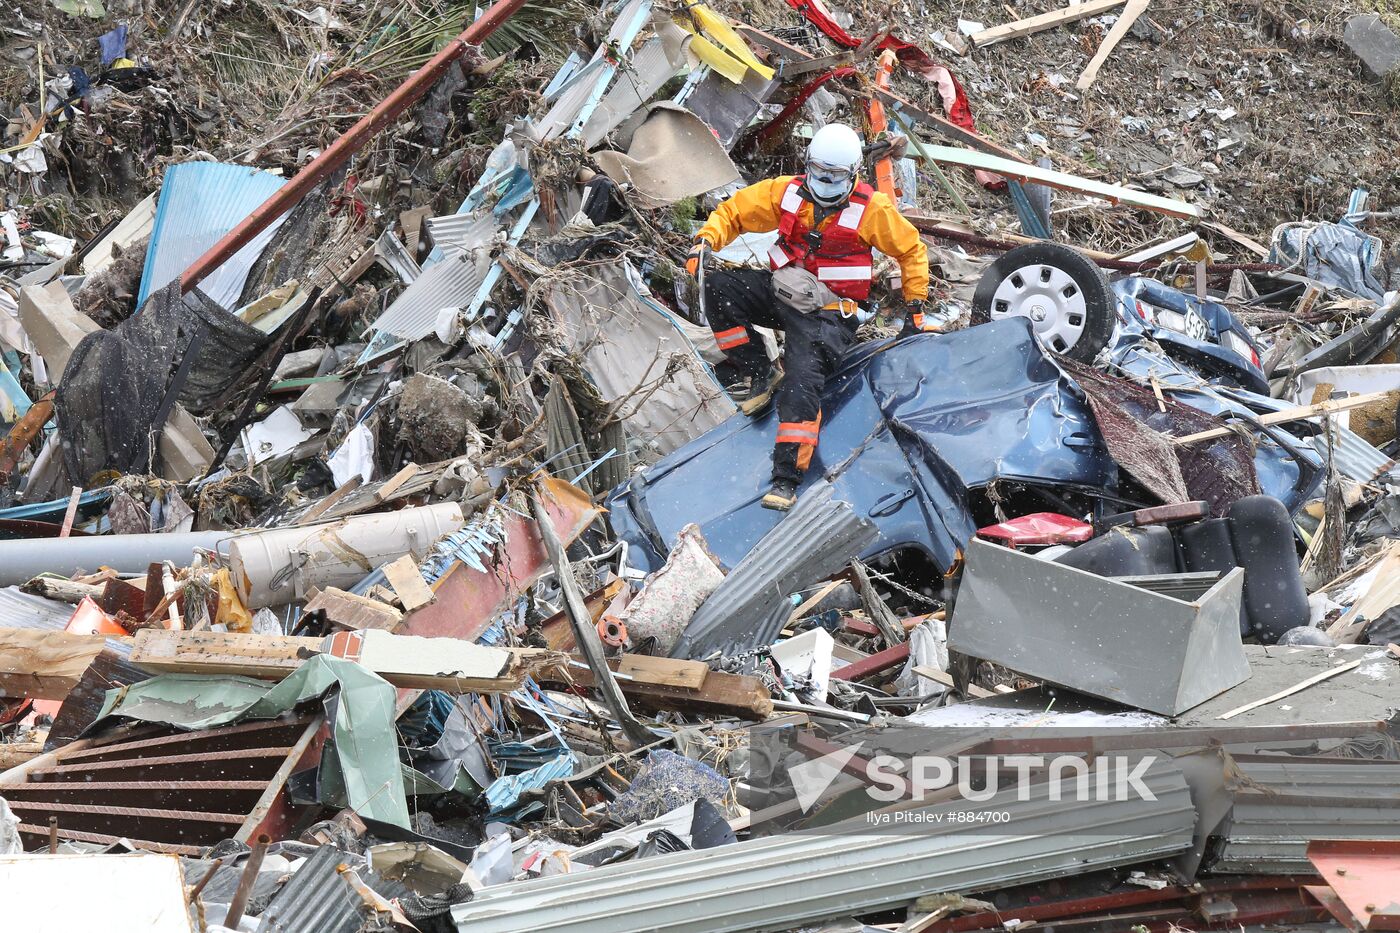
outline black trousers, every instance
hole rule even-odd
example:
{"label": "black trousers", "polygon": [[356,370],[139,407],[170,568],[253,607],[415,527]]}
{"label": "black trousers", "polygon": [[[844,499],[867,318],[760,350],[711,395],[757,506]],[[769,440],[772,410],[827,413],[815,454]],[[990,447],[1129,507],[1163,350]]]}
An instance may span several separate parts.
{"label": "black trousers", "polygon": [[780,420],[773,457],[773,479],[798,482],[809,464],[818,440],[821,418],[821,397],[827,378],[834,372],[847,349],[852,345],[858,323],[854,317],[844,318],[836,311],[799,312],[773,296],[769,271],[740,269],[710,273],[705,280],[705,311],[720,348],[739,371],[756,379],[766,379],[770,365],[755,325],[785,332],[783,359],[784,378],[778,389],[776,401]]}

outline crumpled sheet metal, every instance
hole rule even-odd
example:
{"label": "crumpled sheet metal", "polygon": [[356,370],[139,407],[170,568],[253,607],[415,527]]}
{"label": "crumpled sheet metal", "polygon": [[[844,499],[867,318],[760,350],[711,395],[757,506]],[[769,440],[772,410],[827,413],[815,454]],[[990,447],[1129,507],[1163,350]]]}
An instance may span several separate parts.
{"label": "crumpled sheet metal", "polygon": [[620,185],[630,185],[645,207],[657,208],[668,205],[687,197],[698,196],[741,179],[738,170],[708,126],[690,111],[671,103],[659,103],[650,107],[644,120],[634,133],[626,153],[605,150],[593,154],[603,173]]}
{"label": "crumpled sheet metal", "polygon": [[835,498],[833,485],[823,481],[805,491],[791,511],[738,564],[696,612],[671,653],[671,657],[705,659],[717,654],[730,655],[773,643],[792,609],[788,595],[834,574],[875,541],[878,535],[875,525],[855,512],[850,504]]}
{"label": "crumpled sheet metal", "polygon": [[621,123],[638,110],[669,80],[689,67],[686,48],[692,40],[668,15],[652,18],[656,34],[641,46],[585,124],[582,132],[585,148],[595,148]]}
{"label": "crumpled sheet metal", "polygon": [[722,422],[735,409],[685,336],[672,320],[637,286],[631,266],[625,263],[598,268],[592,275],[577,274],[552,280],[545,297],[546,303],[562,327],[567,350],[582,355],[586,369],[604,402],[613,407],[625,424],[630,435],[667,454]]}
{"label": "crumpled sheet metal", "polygon": [[[168,167],[161,188],[138,299],[138,306],[157,290],[176,279],[203,254],[288,182],[283,178],[248,166],[214,162],[186,162]],[[283,214],[201,282],[200,288],[213,300],[224,307],[236,307],[250,269],[288,215]]]}
{"label": "crumpled sheet metal", "polygon": [[440,261],[426,267],[417,277],[371,325],[372,330],[410,341],[423,339],[435,332],[440,314],[446,309],[458,310],[468,305],[477,293],[486,275],[485,264],[478,262],[471,253],[459,250]]}

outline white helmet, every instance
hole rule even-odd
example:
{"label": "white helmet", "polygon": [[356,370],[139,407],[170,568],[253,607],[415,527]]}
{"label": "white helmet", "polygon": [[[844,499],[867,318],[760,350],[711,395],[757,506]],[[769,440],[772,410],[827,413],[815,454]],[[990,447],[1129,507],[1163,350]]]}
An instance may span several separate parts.
{"label": "white helmet", "polygon": [[814,200],[821,205],[830,207],[842,203],[853,189],[863,156],[863,148],[860,137],[852,128],[843,124],[832,123],[822,127],[813,137],[808,147],[806,185]]}

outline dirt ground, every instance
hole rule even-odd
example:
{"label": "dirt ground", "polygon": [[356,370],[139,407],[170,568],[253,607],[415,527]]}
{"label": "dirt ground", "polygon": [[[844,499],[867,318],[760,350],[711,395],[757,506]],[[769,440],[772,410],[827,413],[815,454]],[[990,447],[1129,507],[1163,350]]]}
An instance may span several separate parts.
{"label": "dirt ground", "polygon": [[[1368,79],[1341,41],[1342,24],[1350,13],[1375,9],[1400,22],[1393,0],[1326,0],[1310,3],[1157,0],[1113,53],[1088,91],[1073,87],[1116,12],[958,56],[939,46],[938,36],[957,45],[960,19],[990,26],[1057,8],[1060,0],[919,2],[900,0],[892,4],[848,3],[852,34],[864,35],[884,16],[901,35],[944,61],[964,84],[981,133],[1030,157],[1048,156],[1056,168],[1200,203],[1212,219],[1266,241],[1275,224],[1306,218],[1337,218],[1354,186],[1370,188],[1377,208],[1400,203],[1400,112],[1382,84]],[[36,221],[71,235],[90,233],[154,187],[166,163],[207,155],[290,172],[349,125],[462,25],[471,4],[421,2],[272,4],[261,0],[153,6],[140,0],[110,0],[105,19],[69,16],[43,0],[0,1],[10,26],[0,37],[0,104],[10,115],[37,98],[37,61],[48,79],[75,64],[96,71],[95,38],[119,18],[131,23],[130,54],[160,75],[132,98],[115,97],[95,122],[65,133],[52,191],[32,200]],[[472,175],[497,134],[493,121],[531,95],[588,22],[586,6],[573,3],[529,4],[514,27],[538,47],[541,61],[520,63],[489,81],[470,108],[480,130],[450,152],[380,138],[370,156],[377,164],[410,162],[423,180]],[[1061,194],[1054,205],[1057,235],[1085,246],[1117,251],[1181,228],[1177,221]],[[966,173],[949,173],[980,225],[1017,230],[1006,196],[981,190]],[[800,18],[781,0],[724,0],[715,5],[737,19],[767,28],[796,26]],[[949,212],[952,202],[925,176],[920,201],[930,211]],[[900,91],[932,103],[930,87],[908,76],[899,78]],[[319,7],[333,11],[347,28],[329,30],[308,17]],[[1217,254],[1248,258],[1229,239],[1211,236]],[[1388,243],[1400,229],[1391,219],[1374,228]],[[183,18],[187,35],[175,42],[167,34]]]}

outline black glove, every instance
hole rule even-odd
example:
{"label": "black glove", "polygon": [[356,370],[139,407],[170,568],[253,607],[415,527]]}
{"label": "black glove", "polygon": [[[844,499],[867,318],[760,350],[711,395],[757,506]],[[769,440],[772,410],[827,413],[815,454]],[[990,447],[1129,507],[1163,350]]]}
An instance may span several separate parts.
{"label": "black glove", "polygon": [[899,340],[922,332],[924,303],[921,299],[906,303],[906,313],[903,325],[899,334]]}

